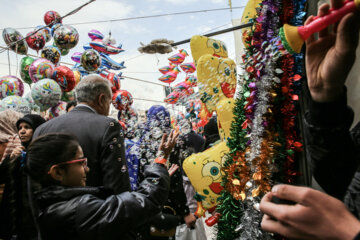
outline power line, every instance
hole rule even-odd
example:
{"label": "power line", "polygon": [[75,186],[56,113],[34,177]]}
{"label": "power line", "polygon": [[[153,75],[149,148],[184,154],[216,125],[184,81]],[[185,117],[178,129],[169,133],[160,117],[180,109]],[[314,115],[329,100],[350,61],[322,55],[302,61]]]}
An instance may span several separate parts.
{"label": "power line", "polygon": [[[114,19],[105,20],[93,21],[85,22],[73,23],[69,23],[69,25],[79,25],[90,24],[99,23],[114,22],[125,21],[141,19],[153,18],[169,16],[180,15],[198,13],[212,12],[217,11],[221,11],[230,10],[230,8],[218,8],[216,9],[207,9],[192,11],[179,12],[169,13],[160,14],[143,16]],[[19,30],[28,29],[32,29],[35,27],[23,27],[19,28],[14,28]],[[242,9],[246,6],[240,6],[238,7],[232,7],[232,9]],[[0,29],[0,30],[4,30],[2,29]]]}

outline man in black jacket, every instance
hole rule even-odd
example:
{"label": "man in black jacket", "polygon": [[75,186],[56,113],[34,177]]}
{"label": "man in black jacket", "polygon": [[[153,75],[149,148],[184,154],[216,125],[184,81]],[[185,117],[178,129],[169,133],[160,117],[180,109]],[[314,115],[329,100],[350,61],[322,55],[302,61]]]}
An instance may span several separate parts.
{"label": "man in black jacket", "polygon": [[88,160],[88,164],[91,170],[87,178],[87,186],[103,186],[112,190],[117,194],[130,190],[129,178],[125,159],[124,142],[121,125],[115,120],[108,117],[111,101],[112,94],[109,82],[98,75],[89,75],[82,80],[76,87],[76,97],[78,104],[71,112],[53,119],[44,124],[35,131],[34,138],[48,133],[59,132],[73,133],[77,138]]}

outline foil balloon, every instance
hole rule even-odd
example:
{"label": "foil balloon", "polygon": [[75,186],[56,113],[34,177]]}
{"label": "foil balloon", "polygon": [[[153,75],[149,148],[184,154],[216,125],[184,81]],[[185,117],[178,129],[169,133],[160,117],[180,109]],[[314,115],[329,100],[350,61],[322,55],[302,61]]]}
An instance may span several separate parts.
{"label": "foil balloon", "polygon": [[59,13],[55,11],[49,11],[45,13],[44,17],[44,21],[46,25],[52,24],[50,25],[52,25],[56,23],[62,23],[62,21],[61,17]]}
{"label": "foil balloon", "polygon": [[161,81],[165,83],[169,83],[169,84],[176,80],[177,76],[180,71],[178,67],[176,65],[172,70],[168,72],[158,79]]}
{"label": "foil balloon", "polygon": [[115,73],[110,72],[105,70],[106,71],[101,72],[100,75],[101,76],[107,79],[108,79],[111,84],[111,88],[113,93],[115,93],[118,89],[119,91],[121,86],[120,81],[122,72],[120,75],[120,76],[115,74]]}
{"label": "foil balloon", "polygon": [[7,98],[5,97],[16,95],[21,97],[23,95],[24,91],[24,86],[22,81],[18,78],[15,76],[10,75],[6,76],[0,77],[0,99]]}
{"label": "foil balloon", "polygon": [[46,115],[47,115],[49,119],[52,119],[59,116],[67,113],[66,111],[67,103],[63,101],[61,101],[53,107],[49,108]]}
{"label": "foil balloon", "polygon": [[196,70],[195,64],[193,63],[184,63],[180,65],[180,68],[186,73],[194,73]]}
{"label": "foil balloon", "polygon": [[129,108],[129,106],[131,106],[133,102],[133,98],[131,94],[128,91],[124,90],[118,90],[113,94],[112,101],[114,107],[119,110],[125,110]]}
{"label": "foil balloon", "polygon": [[65,66],[58,66],[60,67],[56,67],[53,72],[52,79],[53,79],[58,83],[61,88],[63,92],[67,92],[73,90],[76,84],[75,77],[73,71],[69,68]]}
{"label": "foil balloon", "polygon": [[[44,35],[46,43],[47,41],[48,43],[51,39],[51,37],[52,37],[50,28],[40,25],[41,26],[38,26],[33,30],[36,31],[38,30],[38,32]],[[42,29],[40,28],[44,28]],[[40,30],[38,29],[40,29],[42,30]]]}
{"label": "foil balloon", "polygon": [[188,54],[186,50],[182,49],[178,51],[180,52],[168,58],[168,60],[172,63],[177,65],[183,63],[185,59],[186,56],[188,56]]}
{"label": "foil balloon", "polygon": [[26,41],[29,47],[34,50],[38,51],[44,47],[46,42],[45,37],[43,34],[44,33],[39,32],[33,33],[35,32],[29,32],[26,37]]}
{"label": "foil balloon", "polygon": [[81,52],[76,52],[72,54],[71,58],[74,62],[79,63],[81,62],[81,58],[82,54]]}
{"label": "foil balloon", "polygon": [[63,92],[61,99],[61,100],[67,102],[76,100],[75,99],[75,89],[71,90],[73,91],[65,92]]}
{"label": "foil balloon", "polygon": [[40,112],[40,107],[35,104],[31,96],[31,92],[28,92],[25,96],[24,98],[29,102],[30,106],[30,107],[33,111]]}
{"label": "foil balloon", "polygon": [[30,84],[32,83],[32,81],[29,74],[29,69],[31,65],[34,61],[35,60],[31,57],[27,56],[23,58],[22,57],[20,64],[20,74],[21,78],[25,83]]}
{"label": "foil balloon", "polygon": [[21,97],[17,96],[8,96],[0,101],[0,111],[8,110],[12,110],[18,112],[20,112],[24,114],[29,114],[31,113],[31,109],[30,104],[27,100]]}
{"label": "foil balloon", "polygon": [[55,67],[53,63],[46,59],[41,58],[36,60],[30,65],[29,71],[29,75],[33,83],[35,83],[40,80],[46,78],[51,78],[53,71]]}
{"label": "foil balloon", "polygon": [[41,111],[47,110],[49,108],[54,106],[60,101],[61,97],[61,89],[60,87],[54,80],[50,79],[43,79],[34,84],[34,85],[31,90],[31,95],[36,105],[40,107]]}
{"label": "foil balloon", "polygon": [[69,25],[64,25],[57,28],[54,33],[54,42],[58,48],[59,47],[61,49],[69,49],[74,48],[77,44],[79,40],[79,35],[76,29],[73,27]]}
{"label": "foil balloon", "polygon": [[228,56],[228,52],[224,42],[214,39],[203,36],[197,35],[196,35],[191,38],[190,44],[192,56],[194,60],[195,65],[197,65],[197,62],[201,56],[208,54],[213,55],[211,56],[218,57],[227,58]]}
{"label": "foil balloon", "polygon": [[90,46],[94,49],[100,52],[107,54],[117,54],[124,51],[121,44],[118,46],[114,46],[110,44],[106,43],[104,43],[104,41],[100,39],[96,39],[91,42],[90,41]]}
{"label": "foil balloon", "polygon": [[59,48],[60,51],[62,56],[66,56],[70,51],[70,49],[63,49]]}
{"label": "foil balloon", "polygon": [[192,87],[198,86],[197,85],[197,81],[198,81],[196,76],[190,75],[188,75],[185,80],[185,81],[187,84],[188,85]]}
{"label": "foil balloon", "polygon": [[177,92],[173,92],[169,94],[164,100],[166,103],[171,104],[176,104],[178,102],[180,94]]}
{"label": "foil balloon", "polygon": [[61,52],[60,51],[57,47],[51,46],[47,46],[43,48],[41,52],[41,57],[50,61],[54,64],[57,65],[59,64],[61,56]]}
{"label": "foil balloon", "polygon": [[92,72],[96,71],[100,66],[101,64],[101,60],[100,56],[98,52],[92,49],[91,49],[84,51],[81,57],[81,64],[83,68],[87,71]]}
{"label": "foil balloon", "polygon": [[80,72],[77,70],[72,70],[74,74],[75,80],[75,86],[80,82],[82,77]]}
{"label": "foil balloon", "polygon": [[176,67],[176,65],[171,63],[169,66],[166,66],[159,69],[159,70],[162,74],[166,74],[168,72],[172,70]]}
{"label": "foil balloon", "polygon": [[104,35],[100,32],[97,30],[94,29],[88,32],[88,36],[93,40],[98,39],[102,40],[104,37]]}
{"label": "foil balloon", "polygon": [[[23,36],[16,30],[12,28],[5,28],[2,33],[3,38],[8,47],[15,52],[22,55],[26,55],[28,50],[28,47],[26,42]],[[24,39],[23,41],[18,41],[21,40]],[[15,44],[13,43],[18,42]]]}
{"label": "foil balloon", "polygon": [[51,36],[54,36],[55,31],[60,27],[63,25],[61,23],[57,23],[55,24],[51,27],[51,28],[50,32]]}
{"label": "foil balloon", "polygon": [[100,53],[101,57],[101,61],[102,65],[103,66],[109,69],[116,70],[120,70],[126,68],[124,65],[124,61],[123,61],[119,63],[110,58],[109,56],[101,52]]}

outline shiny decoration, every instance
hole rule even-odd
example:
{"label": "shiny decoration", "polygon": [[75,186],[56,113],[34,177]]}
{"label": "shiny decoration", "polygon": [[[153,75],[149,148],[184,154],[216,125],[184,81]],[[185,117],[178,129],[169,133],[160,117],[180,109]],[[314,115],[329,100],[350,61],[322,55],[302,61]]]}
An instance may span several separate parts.
{"label": "shiny decoration", "polygon": [[44,111],[56,105],[60,101],[61,95],[61,89],[60,87],[54,80],[50,79],[44,79],[35,83],[31,90],[31,95],[34,102],[34,103],[40,107],[41,111]]}
{"label": "shiny decoration", "polygon": [[80,82],[82,78],[81,73],[77,70],[73,70],[74,75],[75,79],[75,86]]}
{"label": "shiny decoration", "polygon": [[48,60],[52,62],[53,64],[58,65],[60,61],[61,56],[61,52],[60,51],[57,47],[51,46],[47,46],[43,48],[41,52],[41,58],[47,59]]}
{"label": "shiny decoration", "polygon": [[81,57],[81,64],[83,68],[87,71],[92,72],[96,71],[100,66],[101,64],[100,56],[98,52],[92,49],[90,49],[85,51],[84,51]]}
{"label": "shiny decoration", "polygon": [[104,35],[100,32],[97,30],[94,29],[88,32],[88,36],[93,40],[98,39],[102,40],[104,37]]}
{"label": "shiny decoration", "polygon": [[31,96],[31,92],[28,92],[24,97],[24,99],[26,99],[30,105],[30,107],[33,111],[37,112],[40,112],[40,107],[35,104]]}
{"label": "shiny decoration", "polygon": [[66,110],[67,103],[62,101],[61,101],[53,107],[49,108],[46,115],[48,116],[49,120],[59,116],[67,113]]}
{"label": "shiny decoration", "polygon": [[108,43],[107,44],[104,40],[98,39],[96,39],[89,43],[91,47],[99,52],[101,52],[107,54],[111,54],[111,55],[120,53],[124,51],[121,44],[118,46],[113,46],[112,44]]}
{"label": "shiny decoration", "polygon": [[0,101],[0,111],[8,110],[12,110],[18,112],[20,112],[24,114],[30,114],[31,112],[31,110],[29,102],[25,99],[21,97],[17,96],[8,96]]}
{"label": "shiny decoration", "polygon": [[[5,28],[2,33],[3,38],[7,46],[11,48],[13,51],[19,53],[17,54],[25,55],[27,54],[28,48],[27,44],[24,38],[18,31],[12,28]],[[23,41],[18,41],[22,39],[24,39]],[[14,44],[12,44],[16,42],[18,43]]]}
{"label": "shiny decoration", "polygon": [[174,64],[178,65],[184,62],[185,59],[188,54],[186,50],[182,49],[178,51],[180,52],[168,58],[169,61]]}
{"label": "shiny decoration", "polygon": [[58,28],[62,26],[62,24],[61,23],[58,23],[54,24],[51,28],[50,33],[53,38],[55,32]]}
{"label": "shiny decoration", "polygon": [[20,74],[21,78],[24,82],[28,84],[32,84],[33,83],[30,77],[29,73],[29,69],[31,65],[34,61],[34,58],[27,56],[23,58],[22,58],[20,62]]}
{"label": "shiny decoration", "polygon": [[21,97],[23,95],[24,91],[24,86],[22,81],[18,78],[15,76],[10,75],[6,76],[0,77],[0,99],[7,98],[5,97],[16,95]]}
{"label": "shiny decoration", "polygon": [[62,23],[61,17],[59,13],[55,11],[49,11],[45,13],[44,17],[44,21],[46,25],[52,24],[51,25],[58,23]]}
{"label": "shiny decoration", "polygon": [[107,70],[100,72],[100,76],[104,77],[104,78],[108,79],[111,84],[111,88],[113,93],[114,93],[118,90],[120,90],[121,85],[120,80],[122,79],[121,75],[122,75],[121,71],[118,75],[109,71],[105,71]]}
{"label": "shiny decoration", "polygon": [[77,44],[79,40],[79,35],[76,29],[73,27],[69,25],[65,25],[58,27],[55,31],[53,36],[54,40],[55,45],[61,49],[69,49],[74,48]]}
{"label": "shiny decoration", "polygon": [[39,31],[39,32],[43,34],[45,38],[45,41],[48,42],[50,41],[52,37],[51,33],[51,29],[47,27],[41,25],[39,26],[38,26],[33,30],[36,31],[42,28],[43,28],[43,29]]}
{"label": "shiny decoration", "polygon": [[114,107],[119,110],[125,110],[129,108],[132,104],[133,102],[133,98],[131,94],[126,90],[118,90],[113,94],[112,101]]}
{"label": "shiny decoration", "polygon": [[55,67],[53,63],[46,59],[41,58],[36,60],[30,65],[29,71],[29,75],[33,83],[35,83],[40,80],[46,78],[51,78]]}
{"label": "shiny decoration", "polygon": [[69,68],[65,66],[58,66],[60,67],[56,67],[53,72],[52,79],[53,79],[58,83],[61,88],[63,92],[68,92],[72,90],[75,86],[76,84],[74,72]]}
{"label": "shiny decoration", "polygon": [[72,54],[71,58],[74,62],[79,63],[81,62],[81,58],[82,54],[81,52],[76,52]]}
{"label": "shiny decoration", "polygon": [[46,42],[45,36],[42,32],[38,32],[34,34],[34,32],[29,32],[26,37],[26,41],[29,47],[34,50],[38,51],[44,47]]}
{"label": "shiny decoration", "polygon": [[65,92],[64,91],[61,97],[61,101],[69,102],[72,101],[76,100],[75,97],[75,89],[71,90],[73,91]]}
{"label": "shiny decoration", "polygon": [[189,74],[190,73],[194,73],[196,70],[195,64],[193,63],[184,63],[180,65],[181,68],[185,73]]}

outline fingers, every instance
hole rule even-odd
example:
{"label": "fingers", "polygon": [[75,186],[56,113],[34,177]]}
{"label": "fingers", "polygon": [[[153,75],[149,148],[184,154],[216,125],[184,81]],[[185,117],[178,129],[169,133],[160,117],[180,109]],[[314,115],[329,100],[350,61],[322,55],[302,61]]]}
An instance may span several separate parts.
{"label": "fingers", "polygon": [[[328,4],[322,4],[319,9],[318,12],[318,16],[321,17],[326,15],[326,13],[327,15],[330,8],[330,5]],[[329,30],[330,29],[327,28],[323,29],[323,30],[319,32],[319,38],[322,38],[328,35],[329,34]]]}
{"label": "fingers", "polygon": [[167,134],[165,133],[164,133],[161,140],[160,146],[164,145],[165,142],[167,138]]}
{"label": "fingers", "polygon": [[337,33],[337,39],[335,47],[337,51],[347,53],[354,53],[355,55],[355,51],[359,41],[360,18],[360,14],[356,14],[353,13],[346,15],[340,22],[338,26]]}
{"label": "fingers", "polygon": [[306,187],[302,187],[287,185],[275,185],[272,190],[272,194],[277,197],[285,200],[289,200],[303,205],[307,205],[307,203],[312,201],[312,199],[310,199],[312,196],[314,192],[319,193],[321,192],[319,192],[310,188]]}
{"label": "fingers", "polygon": [[297,207],[292,205],[278,204],[272,202],[272,197],[275,195],[272,193],[267,193],[262,199],[260,205],[260,210],[264,213],[270,216],[275,219],[283,221],[285,221],[289,220],[289,217],[294,216],[295,212],[297,212]]}
{"label": "fingers", "polygon": [[263,217],[261,224],[261,228],[265,231],[279,234],[283,236],[289,237],[290,233],[292,232],[291,227],[273,219],[269,216],[265,214]]}

